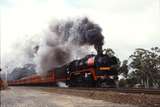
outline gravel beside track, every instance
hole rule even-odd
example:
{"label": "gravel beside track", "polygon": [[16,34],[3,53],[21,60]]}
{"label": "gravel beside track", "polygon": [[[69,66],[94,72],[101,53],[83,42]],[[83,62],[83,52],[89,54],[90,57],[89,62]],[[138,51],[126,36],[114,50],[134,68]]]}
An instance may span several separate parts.
{"label": "gravel beside track", "polygon": [[[49,92],[51,91],[45,91],[48,89],[54,90],[56,89],[45,87],[42,88],[38,87],[9,87],[11,88],[1,91],[0,92],[1,104],[0,106],[3,107],[137,107],[129,104],[120,104],[108,102],[102,100],[98,100],[87,98],[82,97],[72,96],[72,94],[68,95],[61,94],[56,93],[56,91],[53,93]],[[63,90],[58,90],[61,91],[65,91]],[[76,92],[79,93],[81,92]]]}

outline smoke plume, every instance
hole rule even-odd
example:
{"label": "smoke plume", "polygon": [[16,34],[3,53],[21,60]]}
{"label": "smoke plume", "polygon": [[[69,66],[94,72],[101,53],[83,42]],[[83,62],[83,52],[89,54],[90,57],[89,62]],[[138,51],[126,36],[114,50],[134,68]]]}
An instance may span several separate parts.
{"label": "smoke plume", "polygon": [[10,73],[16,69],[17,71],[12,73],[15,77],[16,78],[21,78],[23,73],[18,71],[22,70],[18,68],[25,68],[28,70],[23,70],[29,72],[28,71],[29,67],[26,68],[25,65],[28,64],[36,66],[36,71],[40,74],[44,75],[48,72],[47,71],[51,69],[62,65],[74,60],[74,59],[78,59],[83,57],[86,55],[91,53],[91,50],[96,49],[98,54],[99,53],[100,53],[102,49],[103,41],[104,37],[101,33],[101,28],[96,24],[91,21],[87,18],[83,18],[74,19],[66,20],[62,20],[56,21],[50,24],[49,29],[45,30],[44,34],[38,35],[33,36],[35,37],[24,38],[24,40],[19,40],[13,47],[13,54],[11,55],[6,55],[5,62],[3,62],[3,71],[8,71],[6,72]]}
{"label": "smoke plume", "polygon": [[47,71],[55,67],[60,66],[64,64],[77,58],[79,58],[83,57],[89,53],[89,47],[94,46],[97,51],[97,53],[100,53],[102,49],[103,41],[104,38],[102,34],[101,33],[102,30],[101,29],[97,24],[95,24],[85,17],[86,18],[82,18],[64,21],[62,20],[55,23],[52,23],[49,27],[48,33],[47,31],[45,34],[45,39],[39,45],[39,47],[35,59],[37,67],[37,70],[42,74]]}

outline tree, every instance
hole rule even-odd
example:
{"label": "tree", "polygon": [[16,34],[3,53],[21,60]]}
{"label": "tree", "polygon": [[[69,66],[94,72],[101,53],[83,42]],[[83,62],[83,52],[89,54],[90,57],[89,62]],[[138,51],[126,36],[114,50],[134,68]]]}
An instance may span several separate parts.
{"label": "tree", "polygon": [[127,78],[128,76],[129,69],[127,64],[128,62],[128,60],[124,60],[120,68],[119,69],[119,74],[122,74],[124,78]]}
{"label": "tree", "polygon": [[132,60],[130,64],[130,67],[134,69],[133,70],[131,74],[130,73],[130,78],[135,78],[137,82],[138,83],[139,83],[145,87],[145,88],[154,87],[160,87],[160,48],[156,47],[152,48],[150,49],[152,50],[147,50],[140,48],[136,49],[134,53],[130,57]]}

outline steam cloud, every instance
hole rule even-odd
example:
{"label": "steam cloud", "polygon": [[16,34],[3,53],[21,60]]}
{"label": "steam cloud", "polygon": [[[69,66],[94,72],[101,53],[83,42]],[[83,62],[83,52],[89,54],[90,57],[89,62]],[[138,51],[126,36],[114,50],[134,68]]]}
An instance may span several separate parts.
{"label": "steam cloud", "polygon": [[[104,38],[100,31],[102,31],[100,27],[96,24],[92,22],[87,18],[83,18],[74,19],[66,20],[60,20],[50,24],[49,29],[41,35],[35,36],[31,38],[18,41],[13,50],[14,51],[12,55],[5,55],[8,57],[4,58],[9,60],[2,60],[6,62],[3,63],[2,71],[6,71],[10,74],[13,70],[14,71],[12,76],[16,75],[15,77],[16,79],[16,76],[20,78],[21,74],[21,69],[25,68],[25,65],[31,65],[36,66],[36,71],[40,74],[44,75],[48,72],[47,71],[55,67],[57,67],[69,62],[75,59],[84,57],[85,55],[90,54],[94,47],[97,51],[99,53],[101,52]],[[28,70],[29,72],[29,68],[26,68],[26,74]],[[6,66],[6,70],[4,69]]]}
{"label": "steam cloud", "polygon": [[103,41],[104,38],[102,34],[101,33],[102,30],[101,29],[97,24],[95,24],[85,17],[86,18],[81,18],[72,20],[62,21],[57,22],[50,25],[49,30],[45,35],[46,35],[44,40],[39,46],[37,54],[35,58],[36,63],[37,67],[37,71],[41,72],[40,73],[40,74],[44,74],[47,71],[53,68],[64,64],[74,59],[83,57],[87,54],[89,53],[89,48],[87,47],[94,46],[98,53],[100,53],[102,49]]}

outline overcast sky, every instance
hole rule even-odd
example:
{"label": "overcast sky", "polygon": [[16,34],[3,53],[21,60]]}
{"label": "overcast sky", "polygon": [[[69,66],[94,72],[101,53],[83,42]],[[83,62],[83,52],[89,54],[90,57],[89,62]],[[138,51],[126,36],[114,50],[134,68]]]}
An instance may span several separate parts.
{"label": "overcast sky", "polygon": [[136,48],[143,48],[148,49],[154,46],[160,46],[160,0],[0,0],[0,14],[1,46],[1,57],[4,58],[5,56],[14,55],[14,51],[17,50],[14,46],[16,42],[22,41],[28,37],[37,35],[44,31],[47,27],[50,22],[55,19],[66,19],[74,17],[78,17],[87,16],[96,23],[97,23],[101,26],[103,30],[103,34],[105,37],[105,43],[104,48],[111,48],[115,51],[117,56],[122,60],[127,59],[129,55],[131,55]]}

